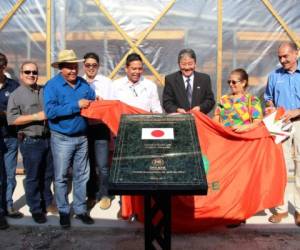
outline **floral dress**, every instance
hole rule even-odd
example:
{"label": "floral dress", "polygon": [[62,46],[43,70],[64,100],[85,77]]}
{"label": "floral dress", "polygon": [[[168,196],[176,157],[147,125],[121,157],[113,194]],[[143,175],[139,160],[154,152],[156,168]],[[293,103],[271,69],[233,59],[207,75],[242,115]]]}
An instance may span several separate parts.
{"label": "floral dress", "polygon": [[259,98],[250,94],[246,94],[241,97],[235,100],[233,95],[225,95],[221,97],[220,101],[217,105],[217,107],[215,110],[215,115],[219,115],[221,123],[225,126],[228,127],[235,125],[242,125],[249,124],[255,119],[261,119],[263,116],[261,105]]}

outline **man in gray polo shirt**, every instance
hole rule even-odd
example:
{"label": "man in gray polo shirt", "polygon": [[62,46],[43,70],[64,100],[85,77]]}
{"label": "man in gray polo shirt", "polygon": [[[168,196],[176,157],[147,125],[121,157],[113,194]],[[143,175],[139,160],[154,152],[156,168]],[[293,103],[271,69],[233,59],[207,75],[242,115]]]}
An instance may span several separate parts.
{"label": "man in gray polo shirt", "polygon": [[46,208],[52,205],[53,196],[50,188],[53,177],[53,164],[50,146],[50,135],[47,123],[47,119],[43,110],[43,89],[37,85],[38,73],[38,68],[35,62],[26,62],[21,65],[20,72],[20,79],[22,83],[9,97],[7,112],[8,125],[16,125],[20,142],[20,148],[23,158],[23,162],[26,173],[25,186],[25,192],[26,200],[32,214],[33,220],[37,223],[45,223],[47,220],[45,214]]}

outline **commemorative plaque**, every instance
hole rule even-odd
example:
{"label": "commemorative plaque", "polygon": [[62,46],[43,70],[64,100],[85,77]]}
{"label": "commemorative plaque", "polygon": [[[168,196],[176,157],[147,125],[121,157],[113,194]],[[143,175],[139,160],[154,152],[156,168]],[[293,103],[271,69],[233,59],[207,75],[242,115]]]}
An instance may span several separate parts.
{"label": "commemorative plaque", "polygon": [[145,232],[145,249],[156,249],[157,244],[163,249],[171,250],[171,199],[172,195],[180,194],[187,195],[207,195],[207,183],[197,133],[193,116],[189,114],[163,115],[158,114],[153,114],[149,115],[122,115],[110,172],[109,192],[113,194],[139,194],[144,196]]}
{"label": "commemorative plaque", "polygon": [[110,174],[110,192],[117,194],[144,194],[148,192],[158,191],[168,191],[173,194],[201,194],[203,195],[207,193],[207,185],[199,143],[193,116],[189,114],[163,115],[158,114],[153,114],[149,115],[122,115],[114,154]]}

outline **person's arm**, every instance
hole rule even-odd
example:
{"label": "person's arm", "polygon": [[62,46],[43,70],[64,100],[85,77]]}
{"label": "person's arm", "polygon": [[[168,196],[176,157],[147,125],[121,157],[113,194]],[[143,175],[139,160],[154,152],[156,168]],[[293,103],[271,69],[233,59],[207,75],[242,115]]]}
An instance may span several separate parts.
{"label": "person's arm", "polygon": [[269,114],[273,112],[276,108],[275,107],[274,101],[273,103],[274,98],[273,94],[274,90],[274,80],[272,76],[270,75],[268,78],[268,80],[264,95],[265,107],[265,114]]}
{"label": "person's arm", "polygon": [[158,93],[157,87],[156,84],[153,83],[153,88],[151,88],[150,99],[151,97],[151,112],[156,113],[161,113],[163,112],[159,98]]}
{"label": "person's arm", "polygon": [[231,127],[234,132],[239,133],[243,133],[251,130],[256,128],[260,124],[262,120],[260,119],[255,119],[251,124],[237,125],[235,125]]}
{"label": "person's arm", "polygon": [[7,119],[8,125],[22,125],[30,123],[37,121],[41,121],[47,119],[44,112],[42,111],[33,114],[23,115],[21,113],[20,107],[17,103],[16,101],[16,97],[13,93],[9,98],[7,108]]}
{"label": "person's arm", "polygon": [[92,101],[96,100],[96,94],[94,89],[92,89],[89,85],[88,88],[88,94],[86,99]]}
{"label": "person's arm", "polygon": [[[164,85],[162,100],[163,98],[163,106],[164,110],[168,113],[172,113],[179,112],[178,109],[180,109],[176,103],[175,98],[176,100],[176,97],[174,91],[170,82],[169,81],[168,77],[166,77],[165,80],[165,87]],[[183,111],[185,110],[183,109],[182,109]]]}
{"label": "person's arm", "polygon": [[21,115],[17,118],[15,120],[12,124],[13,125],[22,125],[30,123],[37,121],[42,121],[47,119],[44,112],[42,111],[36,113],[28,115]]}
{"label": "person's arm", "polygon": [[205,113],[206,114],[210,112],[213,108],[215,104],[214,94],[213,93],[211,85],[211,80],[209,76],[207,74],[207,79],[205,81],[206,86],[205,87],[205,100],[201,103],[199,107],[201,112]]}
{"label": "person's arm", "polygon": [[212,120],[216,122],[221,123],[221,117],[220,112],[221,114],[221,109],[222,109],[224,108],[222,104],[221,103],[221,99],[219,104],[218,102],[218,104],[214,112],[214,116],[213,116]]}
{"label": "person's arm", "polygon": [[299,117],[300,115],[300,109],[295,109],[293,110],[289,110],[285,112],[282,118],[283,118],[285,122],[287,122],[294,118]]}
{"label": "person's arm", "polygon": [[220,123],[220,115],[218,114],[219,115],[214,115],[212,119],[214,121]]}
{"label": "person's arm", "polygon": [[59,97],[59,93],[57,93],[55,88],[50,85],[52,84],[47,84],[44,88],[44,110],[48,119],[54,119],[58,117],[66,116],[75,114],[80,112],[80,108],[84,105],[86,105],[86,102],[82,102],[75,100],[72,102],[68,102],[60,103],[58,99]]}

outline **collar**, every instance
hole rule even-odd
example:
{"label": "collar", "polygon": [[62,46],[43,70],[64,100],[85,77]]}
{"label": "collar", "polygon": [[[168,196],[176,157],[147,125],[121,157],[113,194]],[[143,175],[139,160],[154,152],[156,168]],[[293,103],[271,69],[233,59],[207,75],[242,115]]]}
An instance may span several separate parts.
{"label": "collar", "polygon": [[292,74],[296,72],[300,72],[300,60],[297,60],[297,67],[295,71],[293,72],[288,71],[284,69],[283,70],[283,66],[282,68],[283,72],[285,72],[289,74]]}
{"label": "collar", "polygon": [[191,76],[187,77],[183,75],[182,75],[184,83],[186,83],[186,81],[189,77],[190,81],[191,85],[192,84],[194,79],[194,72]]}
{"label": "collar", "polygon": [[22,82],[22,86],[23,86],[27,89],[32,92],[38,91],[38,93],[41,88],[41,86],[36,83],[32,85],[27,85],[23,83]]}
{"label": "collar", "polygon": [[[97,74],[94,79],[93,79],[91,83],[95,83],[93,82],[97,81],[101,80],[101,75],[99,74]],[[81,77],[87,81],[87,75],[85,74]]]}
{"label": "collar", "polygon": [[142,77],[144,76],[141,76],[138,82],[134,83],[133,83],[129,80],[127,76],[126,77],[126,84],[129,86],[137,86],[141,84],[144,78]]}

